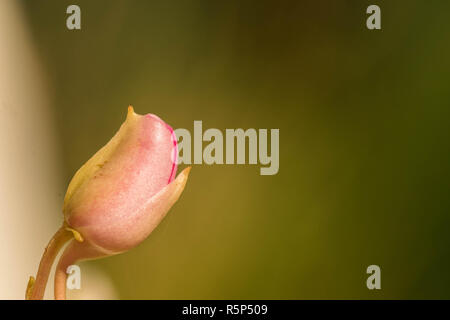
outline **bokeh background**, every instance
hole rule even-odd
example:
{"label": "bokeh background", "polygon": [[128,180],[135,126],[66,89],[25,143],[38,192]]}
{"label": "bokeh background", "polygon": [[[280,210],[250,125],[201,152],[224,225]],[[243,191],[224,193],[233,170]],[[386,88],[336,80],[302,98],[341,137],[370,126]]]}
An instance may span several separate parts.
{"label": "bokeh background", "polygon": [[[280,170],[276,176],[260,176],[259,165],[195,165],[183,195],[162,223],[143,244],[129,252],[106,259],[81,263],[81,268],[98,268],[119,299],[333,299],[450,298],[449,168],[450,146],[450,30],[448,1],[266,1],[105,1],[21,0],[17,5],[41,70],[35,84],[46,83],[48,113],[60,172],[60,190],[41,182],[40,191],[59,208],[68,182],[77,169],[113,135],[125,118],[127,105],[132,103],[137,113],[155,113],[175,128],[193,129],[193,120],[203,120],[203,128],[280,128]],[[23,255],[32,244],[43,250],[54,229],[24,234]],[[75,3],[81,7],[82,25],[80,32],[66,29],[66,6]],[[381,6],[382,30],[371,31],[366,28],[366,7],[372,3]],[[381,290],[366,289],[366,268],[373,263],[381,267]],[[22,261],[36,271],[41,251]],[[58,225],[62,219],[61,212],[46,213],[49,224]],[[28,212],[27,221],[42,221],[37,212]],[[26,160],[35,171],[41,170],[31,157]]]}

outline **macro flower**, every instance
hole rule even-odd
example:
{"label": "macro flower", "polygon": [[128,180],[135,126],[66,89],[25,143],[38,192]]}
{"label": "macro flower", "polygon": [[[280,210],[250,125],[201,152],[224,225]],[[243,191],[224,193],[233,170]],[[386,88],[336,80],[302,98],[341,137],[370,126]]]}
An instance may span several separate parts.
{"label": "macro flower", "polygon": [[36,279],[30,277],[26,295],[26,299],[42,299],[52,263],[58,252],[66,242],[70,241],[60,258],[55,272],[55,299],[65,299],[67,267],[79,260],[94,259],[124,252],[140,244],[157,226],[180,196],[185,186],[191,167],[186,168],[175,178],[177,167],[177,140],[172,128],[158,117],[152,114],[138,115],[129,105],[127,118],[113,138],[83,165],[76,173],[69,184],[63,203],[64,223],[49,242],[41,261]]}

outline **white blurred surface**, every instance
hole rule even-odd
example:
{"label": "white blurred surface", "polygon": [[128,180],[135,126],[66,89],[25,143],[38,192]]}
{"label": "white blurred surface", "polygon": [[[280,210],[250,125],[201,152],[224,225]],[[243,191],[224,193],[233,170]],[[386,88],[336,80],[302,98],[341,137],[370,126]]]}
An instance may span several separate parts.
{"label": "white blurred surface", "polygon": [[[49,106],[51,102],[46,85],[45,74],[39,64],[26,23],[18,1],[12,0],[0,0],[0,7],[0,299],[23,299],[29,275],[35,276],[43,250],[53,234],[62,223],[61,206],[66,187],[61,180],[61,168],[57,150],[58,142]],[[76,293],[68,292],[68,297],[115,299],[117,295],[110,280],[98,270],[92,267],[82,268],[82,282],[86,289]],[[46,298],[53,298],[53,279],[52,274],[46,291]]]}

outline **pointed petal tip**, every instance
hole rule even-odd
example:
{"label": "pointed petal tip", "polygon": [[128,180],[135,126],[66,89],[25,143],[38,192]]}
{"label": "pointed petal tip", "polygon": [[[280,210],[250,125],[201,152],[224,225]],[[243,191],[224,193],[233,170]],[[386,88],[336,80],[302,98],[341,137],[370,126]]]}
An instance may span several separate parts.
{"label": "pointed petal tip", "polygon": [[185,184],[189,176],[190,172],[192,168],[191,166],[184,168],[183,170],[176,178],[175,180],[177,180],[182,183]]}
{"label": "pointed petal tip", "polygon": [[176,187],[177,188],[179,189],[179,193],[177,197],[178,198],[181,193],[184,189],[186,184],[192,167],[190,166],[186,168],[175,178],[175,180],[171,183],[175,183]]}
{"label": "pointed petal tip", "polygon": [[127,111],[127,118],[133,115],[135,115],[134,109],[132,105],[129,105]]}

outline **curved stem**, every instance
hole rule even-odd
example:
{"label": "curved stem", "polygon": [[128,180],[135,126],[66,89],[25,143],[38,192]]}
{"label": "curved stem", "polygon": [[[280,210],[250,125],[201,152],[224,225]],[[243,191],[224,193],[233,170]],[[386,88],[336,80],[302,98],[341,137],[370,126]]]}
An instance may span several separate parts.
{"label": "curved stem", "polygon": [[66,230],[66,226],[64,224],[54,235],[49,242],[45,250],[41,259],[36,279],[31,276],[26,293],[26,299],[31,300],[39,300],[43,299],[45,289],[48,279],[53,262],[59,251],[67,241],[71,239],[73,235],[70,231]]}
{"label": "curved stem", "polygon": [[54,288],[55,300],[66,300],[66,287],[67,275],[66,271],[68,267],[78,261],[83,260],[92,259],[108,255],[99,251],[93,247],[86,241],[80,242],[75,239],[71,241],[64,251],[57,265],[55,273]]}

